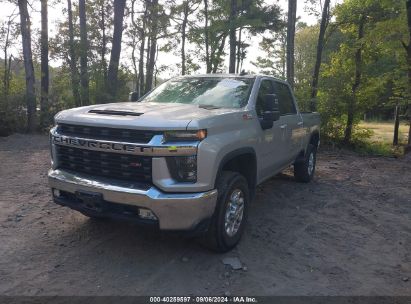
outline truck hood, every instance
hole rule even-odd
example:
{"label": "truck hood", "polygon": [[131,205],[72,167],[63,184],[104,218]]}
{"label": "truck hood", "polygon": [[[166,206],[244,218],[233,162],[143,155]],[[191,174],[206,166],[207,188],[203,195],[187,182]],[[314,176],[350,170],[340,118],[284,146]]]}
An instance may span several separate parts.
{"label": "truck hood", "polygon": [[80,125],[98,126],[122,128],[134,129],[161,130],[185,130],[190,122],[194,120],[203,120],[209,117],[229,112],[236,111],[229,109],[207,109],[199,108],[198,105],[174,103],[129,102],[117,103],[97,105],[83,107],[66,110],[58,113],[55,118],[56,123],[64,123]]}

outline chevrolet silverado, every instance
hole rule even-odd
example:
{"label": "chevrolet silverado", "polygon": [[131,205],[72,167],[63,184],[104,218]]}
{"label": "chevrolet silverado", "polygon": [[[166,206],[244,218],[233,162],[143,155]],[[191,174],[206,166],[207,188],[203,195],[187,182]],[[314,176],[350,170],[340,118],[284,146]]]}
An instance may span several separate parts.
{"label": "chevrolet silverado", "polygon": [[123,219],[154,226],[164,230],[179,230],[199,232],[211,247],[220,252],[228,251],[238,243],[244,230],[248,212],[255,194],[256,186],[288,167],[293,165],[295,180],[308,183],[314,176],[319,135],[320,118],[318,113],[301,113],[289,84],[273,77],[262,75],[211,75],[177,77],[162,84],[138,100],[133,92],[129,102],[86,106],[62,111],[55,116],[55,125],[50,132],[52,166],[48,175],[54,201],[58,204],[77,210],[89,217]]}

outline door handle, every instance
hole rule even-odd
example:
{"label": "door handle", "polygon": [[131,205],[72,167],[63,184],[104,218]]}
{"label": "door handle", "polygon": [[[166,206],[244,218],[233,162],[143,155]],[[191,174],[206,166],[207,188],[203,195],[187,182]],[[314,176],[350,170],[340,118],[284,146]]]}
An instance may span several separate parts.
{"label": "door handle", "polygon": [[301,122],[298,122],[297,124],[298,126],[302,126],[303,124],[302,120]]}
{"label": "door handle", "polygon": [[284,125],[280,125],[280,129],[285,129],[287,126],[287,124],[282,124]]}

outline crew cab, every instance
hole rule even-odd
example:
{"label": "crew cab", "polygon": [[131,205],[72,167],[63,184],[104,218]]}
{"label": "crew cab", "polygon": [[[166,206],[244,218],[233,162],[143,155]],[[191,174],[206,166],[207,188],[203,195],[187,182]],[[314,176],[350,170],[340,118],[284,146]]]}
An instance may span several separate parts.
{"label": "crew cab", "polygon": [[209,75],[176,77],[162,84],[137,101],[134,93],[130,93],[131,101],[82,107],[61,111],[55,117],[56,124],[50,131],[52,166],[48,174],[49,182],[54,200],[58,204],[72,208],[90,217],[113,218],[151,225],[163,230],[199,232],[211,247],[222,252],[230,250],[238,243],[244,230],[248,212],[255,194],[256,186],[290,166],[294,166],[294,174],[297,181],[308,182],[314,177],[317,150],[320,140],[319,132],[320,118],[318,113],[301,113],[289,84],[273,77],[262,75]]}

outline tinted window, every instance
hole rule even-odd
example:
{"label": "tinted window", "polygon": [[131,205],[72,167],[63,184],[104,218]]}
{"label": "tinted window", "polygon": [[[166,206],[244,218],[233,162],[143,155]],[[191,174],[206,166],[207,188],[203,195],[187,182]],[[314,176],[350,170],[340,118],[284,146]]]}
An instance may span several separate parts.
{"label": "tinted window", "polygon": [[189,78],[175,79],[166,82],[155,89],[142,100],[143,102],[176,103],[206,105],[219,107],[238,108],[245,106],[248,100],[254,80],[242,78],[202,77],[191,77]]}
{"label": "tinted window", "polygon": [[257,98],[256,105],[256,111],[258,116],[261,117],[263,114],[264,104],[265,100],[265,96],[268,94],[273,94],[274,92],[273,88],[272,81],[268,80],[262,80],[260,84],[260,86]]}
{"label": "tinted window", "polygon": [[279,100],[279,104],[280,114],[283,115],[292,114],[296,114],[296,110],[291,92],[288,86],[284,84],[277,82],[275,82],[275,94],[277,94]]}

